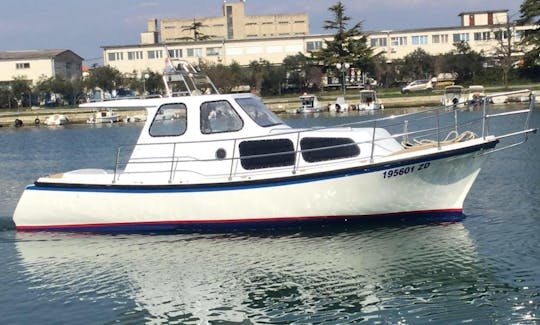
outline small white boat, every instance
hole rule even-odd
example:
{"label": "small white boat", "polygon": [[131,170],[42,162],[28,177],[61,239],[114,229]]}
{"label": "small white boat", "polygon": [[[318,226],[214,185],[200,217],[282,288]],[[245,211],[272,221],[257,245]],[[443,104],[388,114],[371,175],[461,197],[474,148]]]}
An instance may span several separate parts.
{"label": "small white boat", "polygon": [[64,125],[68,123],[69,123],[69,119],[65,116],[60,114],[54,114],[49,116],[45,119],[44,124],[48,126],[57,126]]}
{"label": "small white boat", "polygon": [[349,105],[347,104],[344,96],[338,96],[335,103],[330,105],[329,107],[329,111],[331,112],[335,112],[340,113],[349,111]]}
{"label": "small white boat", "polygon": [[443,106],[456,108],[457,107],[464,107],[467,101],[467,97],[464,91],[463,86],[455,85],[450,86],[445,86],[444,93],[441,100]]}
{"label": "small white boat", "polygon": [[372,90],[361,90],[360,93],[360,101],[358,106],[358,110],[375,110],[384,109],[384,106],[377,96],[376,91]]}
{"label": "small white boat", "polygon": [[[118,114],[109,107],[105,108],[103,108],[95,112],[92,117],[90,117],[87,121],[88,124],[112,123],[118,122],[120,118],[119,118]],[[112,104],[112,101],[107,102]]]}
{"label": "small white boat", "polygon": [[[528,108],[512,112],[513,118],[522,116],[525,122],[507,133],[487,133],[498,129],[484,126],[502,121],[510,114],[506,112],[488,114],[484,107],[483,118],[460,111],[447,111],[442,107],[396,116],[362,120],[331,128],[293,129],[286,125],[266,107],[258,97],[249,94],[173,97],[84,104],[83,107],[146,108],[148,117],[134,146],[118,147],[116,164],[113,170],[95,169],[80,169],[41,177],[33,184],[26,187],[12,216],[18,230],[80,231],[141,231],[174,230],[191,231],[269,228],[350,222],[367,218],[395,217],[400,218],[461,218],[464,201],[485,160],[490,153],[522,143],[536,130],[527,126],[535,102],[531,100]],[[465,128],[464,132],[450,140],[444,136]],[[126,151],[131,153],[126,160],[121,159]]]}
{"label": "small white boat", "polygon": [[475,106],[485,102],[486,95],[485,92],[485,88],[481,85],[472,85],[468,87],[467,92],[467,102],[471,105]]}
{"label": "small white boat", "polygon": [[137,123],[146,121],[146,115],[134,115],[132,116],[128,116],[122,120],[124,121],[122,122],[129,123]]}
{"label": "small white boat", "polygon": [[322,105],[320,101],[318,99],[316,95],[305,94],[301,96],[300,97],[301,105],[296,112],[301,113],[314,113],[321,112],[322,110]]}

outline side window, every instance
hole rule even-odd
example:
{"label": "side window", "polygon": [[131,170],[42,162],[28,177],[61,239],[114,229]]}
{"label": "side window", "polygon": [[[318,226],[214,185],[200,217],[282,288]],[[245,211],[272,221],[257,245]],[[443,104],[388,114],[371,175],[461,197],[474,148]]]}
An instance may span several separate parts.
{"label": "side window", "polygon": [[205,102],[200,106],[200,129],[202,134],[209,134],[227,132],[232,132],[240,130],[243,126],[243,122],[229,102],[224,100],[222,101]]}
{"label": "side window", "polygon": [[303,159],[307,162],[315,162],[346,158],[357,157],[360,153],[360,149],[353,139],[347,138],[335,138],[313,137],[305,137],[300,142]]}
{"label": "side window", "polygon": [[172,136],[178,136],[185,133],[187,125],[187,107],[183,104],[165,104],[159,108],[153,120],[149,132],[152,137]]}
{"label": "side window", "polygon": [[248,170],[287,166],[292,166],[295,162],[295,153],[293,143],[290,139],[274,139],[272,140],[262,140],[244,141],[239,144],[239,148],[241,160],[241,164],[244,169]]}

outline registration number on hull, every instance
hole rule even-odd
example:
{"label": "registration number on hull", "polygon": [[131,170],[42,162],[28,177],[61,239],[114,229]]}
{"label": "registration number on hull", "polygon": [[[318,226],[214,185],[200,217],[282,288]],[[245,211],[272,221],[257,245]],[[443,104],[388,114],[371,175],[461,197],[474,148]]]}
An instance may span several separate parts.
{"label": "registration number on hull", "polygon": [[383,174],[383,178],[389,178],[401,176],[416,172],[425,169],[429,168],[430,164],[430,162],[425,162],[417,165],[404,167],[397,168],[385,171]]}

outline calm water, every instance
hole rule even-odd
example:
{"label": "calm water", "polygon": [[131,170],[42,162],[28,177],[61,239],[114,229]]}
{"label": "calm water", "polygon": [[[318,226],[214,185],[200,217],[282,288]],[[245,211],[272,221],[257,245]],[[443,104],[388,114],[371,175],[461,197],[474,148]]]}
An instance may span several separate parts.
{"label": "calm water", "polygon": [[[133,143],[139,131],[140,125],[119,125],[101,127],[75,126],[52,129],[46,128],[0,129],[0,271],[0,319],[3,324],[111,324],[165,323],[190,324],[332,324],[357,323],[390,324],[465,323],[536,324],[540,319],[540,171],[540,135],[533,136],[526,145],[500,152],[490,157],[466,200],[465,207],[466,218],[459,223],[426,224],[359,225],[354,227],[312,230],[268,231],[257,233],[212,234],[100,235],[49,233],[16,233],[11,217],[21,191],[39,175],[86,167],[112,168],[116,145]],[[299,125],[340,123],[360,118],[352,116],[347,118],[296,118],[286,120],[290,124]],[[540,127],[540,112],[536,111],[531,125]]]}

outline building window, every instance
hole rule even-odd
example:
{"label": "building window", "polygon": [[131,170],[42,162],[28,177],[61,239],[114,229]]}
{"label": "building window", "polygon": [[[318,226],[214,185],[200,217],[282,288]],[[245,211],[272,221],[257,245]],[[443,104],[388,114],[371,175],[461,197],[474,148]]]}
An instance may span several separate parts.
{"label": "building window", "polygon": [[129,51],[128,54],[128,60],[139,60],[143,59],[143,52],[141,51]]}
{"label": "building window", "polygon": [[258,24],[255,22],[250,22],[245,24],[247,26],[253,26]]}
{"label": "building window", "polygon": [[371,46],[374,47],[386,47],[387,45],[387,38],[372,38],[370,42]]}
{"label": "building window", "polygon": [[322,41],[310,41],[306,43],[306,47],[307,51],[314,51],[318,50],[322,48]]}
{"label": "building window", "polygon": [[217,56],[221,54],[221,48],[219,47],[212,47],[210,48],[206,48],[206,56]]}
{"label": "building window", "polygon": [[227,26],[227,37],[228,39],[232,39],[234,38],[233,19],[232,10],[232,6],[227,6],[226,8]]}
{"label": "building window", "polygon": [[391,45],[394,46],[403,46],[407,45],[407,37],[392,37],[391,40]]}
{"label": "building window", "polygon": [[417,36],[412,36],[412,44],[415,45],[423,45],[428,43],[428,36],[426,35],[421,35]]}
{"label": "building window", "polygon": [[109,52],[108,55],[108,60],[110,61],[114,61],[123,60],[123,52]]}
{"label": "building window", "polygon": [[162,50],[150,50],[152,51],[147,51],[147,55],[148,59],[158,59],[163,57],[163,53]]}
{"label": "building window", "polygon": [[437,44],[442,43],[440,44],[444,44],[448,43],[448,34],[439,34],[437,35],[432,35],[432,43]]}
{"label": "building window", "polygon": [[187,49],[187,57],[201,57],[202,55],[202,48],[191,48]]}
{"label": "building window", "polygon": [[298,21],[294,21],[295,24],[303,24],[306,22],[304,20],[300,20]]}
{"label": "building window", "polygon": [[24,63],[16,63],[16,69],[29,69],[30,67],[30,63],[26,62]]}
{"label": "building window", "polygon": [[495,31],[494,34],[494,38],[497,40],[507,39],[508,37],[508,33],[505,29],[505,31]]}
{"label": "building window", "polygon": [[469,40],[469,33],[456,33],[454,34],[453,35],[453,43],[466,42],[470,41]]}
{"label": "building window", "polygon": [[475,32],[474,35],[474,40],[477,41],[486,41],[490,40],[490,32]]}
{"label": "building window", "polygon": [[168,51],[169,57],[174,58],[181,58],[183,56],[182,49],[171,49],[169,50]]}
{"label": "building window", "polygon": [[279,24],[283,25],[288,24],[290,23],[287,21],[280,21]]}

